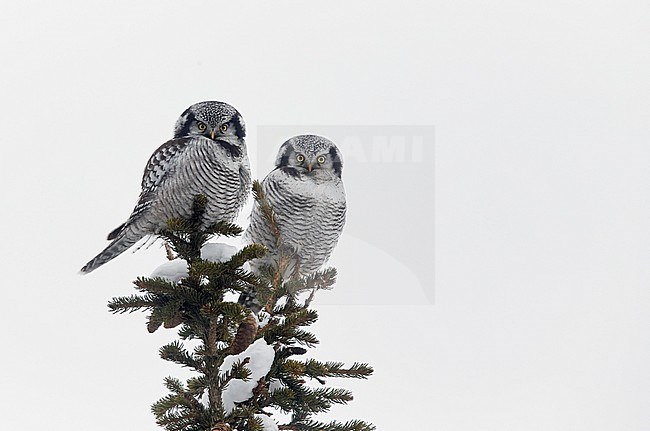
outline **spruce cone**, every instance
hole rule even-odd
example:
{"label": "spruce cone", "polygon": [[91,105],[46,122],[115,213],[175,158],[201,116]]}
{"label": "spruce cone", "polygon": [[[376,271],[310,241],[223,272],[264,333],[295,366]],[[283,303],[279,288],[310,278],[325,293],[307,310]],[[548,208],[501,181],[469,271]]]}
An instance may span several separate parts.
{"label": "spruce cone", "polygon": [[257,321],[254,315],[251,312],[244,321],[239,326],[236,334],[230,348],[230,353],[235,355],[242,352],[254,341],[257,334]]}
{"label": "spruce cone", "polygon": [[168,242],[166,241],[165,240],[164,245],[167,259],[170,261],[174,260],[176,258],[174,255],[172,248]]}
{"label": "spruce cone", "polygon": [[180,312],[179,312],[170,319],[165,321],[163,326],[165,327],[163,328],[173,328],[181,324],[182,322],[182,316]]}

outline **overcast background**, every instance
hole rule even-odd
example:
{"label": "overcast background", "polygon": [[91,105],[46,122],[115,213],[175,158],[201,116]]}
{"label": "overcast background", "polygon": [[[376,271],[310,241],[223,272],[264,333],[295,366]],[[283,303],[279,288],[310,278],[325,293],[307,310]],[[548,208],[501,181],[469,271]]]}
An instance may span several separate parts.
{"label": "overcast background", "polygon": [[[322,316],[314,329],[322,344],[312,353],[322,360],[368,361],[377,371],[367,382],[331,381],[354,390],[355,401],[335,408],[326,418],[369,420],[381,430],[650,430],[650,231],[649,227],[650,9],[646,1],[517,1],[355,2],[79,1],[4,2],[0,15],[1,249],[0,426],[9,430],[157,430],[149,405],[165,394],[162,377],[183,373],[157,357],[158,348],[173,338],[173,330],[147,334],[143,314],[111,316],[105,306],[110,297],[131,294],[131,281],[165,261],[159,246],[122,256],[88,276],[77,276],[78,269],[105,246],[105,235],[126,219],[137,197],[143,168],[152,151],[170,137],[175,119],[189,104],[214,98],[237,106],[247,121],[249,149],[255,177],[262,178],[271,167],[268,157],[283,141],[257,142],[262,130],[302,133],[313,127],[367,139],[395,134],[411,146],[417,125],[435,130],[435,152],[429,143],[410,176],[398,160],[347,157],[344,178],[350,202],[349,222],[333,261],[342,274],[334,291],[323,293],[315,305]],[[413,248],[430,254],[429,261],[415,260]]]}

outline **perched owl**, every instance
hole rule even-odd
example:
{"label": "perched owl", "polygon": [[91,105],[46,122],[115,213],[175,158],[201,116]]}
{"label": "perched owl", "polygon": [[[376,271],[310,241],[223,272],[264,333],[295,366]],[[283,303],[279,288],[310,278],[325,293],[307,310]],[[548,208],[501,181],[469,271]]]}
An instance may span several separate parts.
{"label": "perched owl", "polygon": [[[330,256],[344,227],[346,211],[346,200],[342,177],[342,160],[338,149],[334,143],[323,137],[312,135],[299,135],[288,140],[280,148],[276,161],[276,167],[262,182],[263,189],[275,215],[285,253],[291,256],[290,264],[283,275],[285,279],[295,276],[307,275],[321,268]],[[280,253],[270,228],[259,207],[256,204],[251,215],[250,224],[244,235],[244,242],[264,244],[270,251],[266,257],[250,262],[254,273],[263,265],[275,264]]]}
{"label": "perched owl", "polygon": [[245,141],[245,125],[242,117],[236,109],[223,102],[207,101],[192,105],[182,113],[175,126],[173,139],[165,143],[154,152],[146,165],[142,181],[142,190],[136,206],[127,221],[108,234],[108,239],[112,241],[105,249],[82,268],[81,273],[89,273],[117,256],[148,235],[155,235],[165,228],[169,218],[187,218],[191,216],[194,199],[199,194],[206,195],[208,201],[202,224],[203,228],[220,221],[233,221],[247,199],[251,184],[250,168]]}

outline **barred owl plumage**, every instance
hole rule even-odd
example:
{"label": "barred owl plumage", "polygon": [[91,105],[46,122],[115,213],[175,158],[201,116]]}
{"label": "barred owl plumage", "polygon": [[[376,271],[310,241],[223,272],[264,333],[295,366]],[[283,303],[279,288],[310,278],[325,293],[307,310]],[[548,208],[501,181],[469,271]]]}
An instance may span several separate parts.
{"label": "barred owl plumage", "polygon": [[169,219],[178,217],[187,218],[191,216],[193,202],[197,195],[205,195],[208,200],[202,223],[203,228],[220,221],[233,221],[246,201],[250,190],[251,182],[250,168],[245,141],[245,124],[242,117],[234,107],[222,102],[208,101],[195,104],[184,111],[175,124],[174,138],[157,149],[150,158],[144,171],[140,196],[136,205],[128,220],[110,233],[107,238],[112,241],[105,249],[81,269],[81,273],[88,273],[116,257],[146,236],[155,235],[164,229]]}
{"label": "barred owl plumage", "polygon": [[[283,245],[291,256],[288,267],[283,275],[285,279],[298,275],[303,276],[317,271],[328,260],[338,241],[344,226],[346,211],[346,200],[342,177],[342,160],[338,149],[334,143],[323,137],[312,135],[299,135],[288,140],[281,146],[276,161],[276,168],[262,181],[262,187],[275,214]],[[256,273],[263,265],[276,264],[281,251],[276,248],[275,239],[259,207],[256,204],[251,215],[250,224],[244,234],[244,242],[249,243],[258,243],[266,246],[270,253],[265,257],[251,262],[252,269]]]}

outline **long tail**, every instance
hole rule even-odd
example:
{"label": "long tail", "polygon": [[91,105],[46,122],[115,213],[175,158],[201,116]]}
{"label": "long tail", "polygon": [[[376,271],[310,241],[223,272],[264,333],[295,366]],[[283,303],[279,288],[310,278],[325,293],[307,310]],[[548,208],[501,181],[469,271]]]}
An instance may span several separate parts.
{"label": "long tail", "polygon": [[85,274],[89,273],[118,256],[128,249],[145,236],[144,234],[137,232],[129,228],[131,226],[126,226],[117,235],[113,235],[114,231],[109,235],[109,239],[115,238],[104,250],[86,264],[80,271],[81,274]]}
{"label": "long tail", "polygon": [[256,293],[252,286],[249,286],[248,289],[242,292],[239,297],[238,302],[241,305],[248,308],[256,315],[260,312],[263,307],[263,305],[257,300]]}

